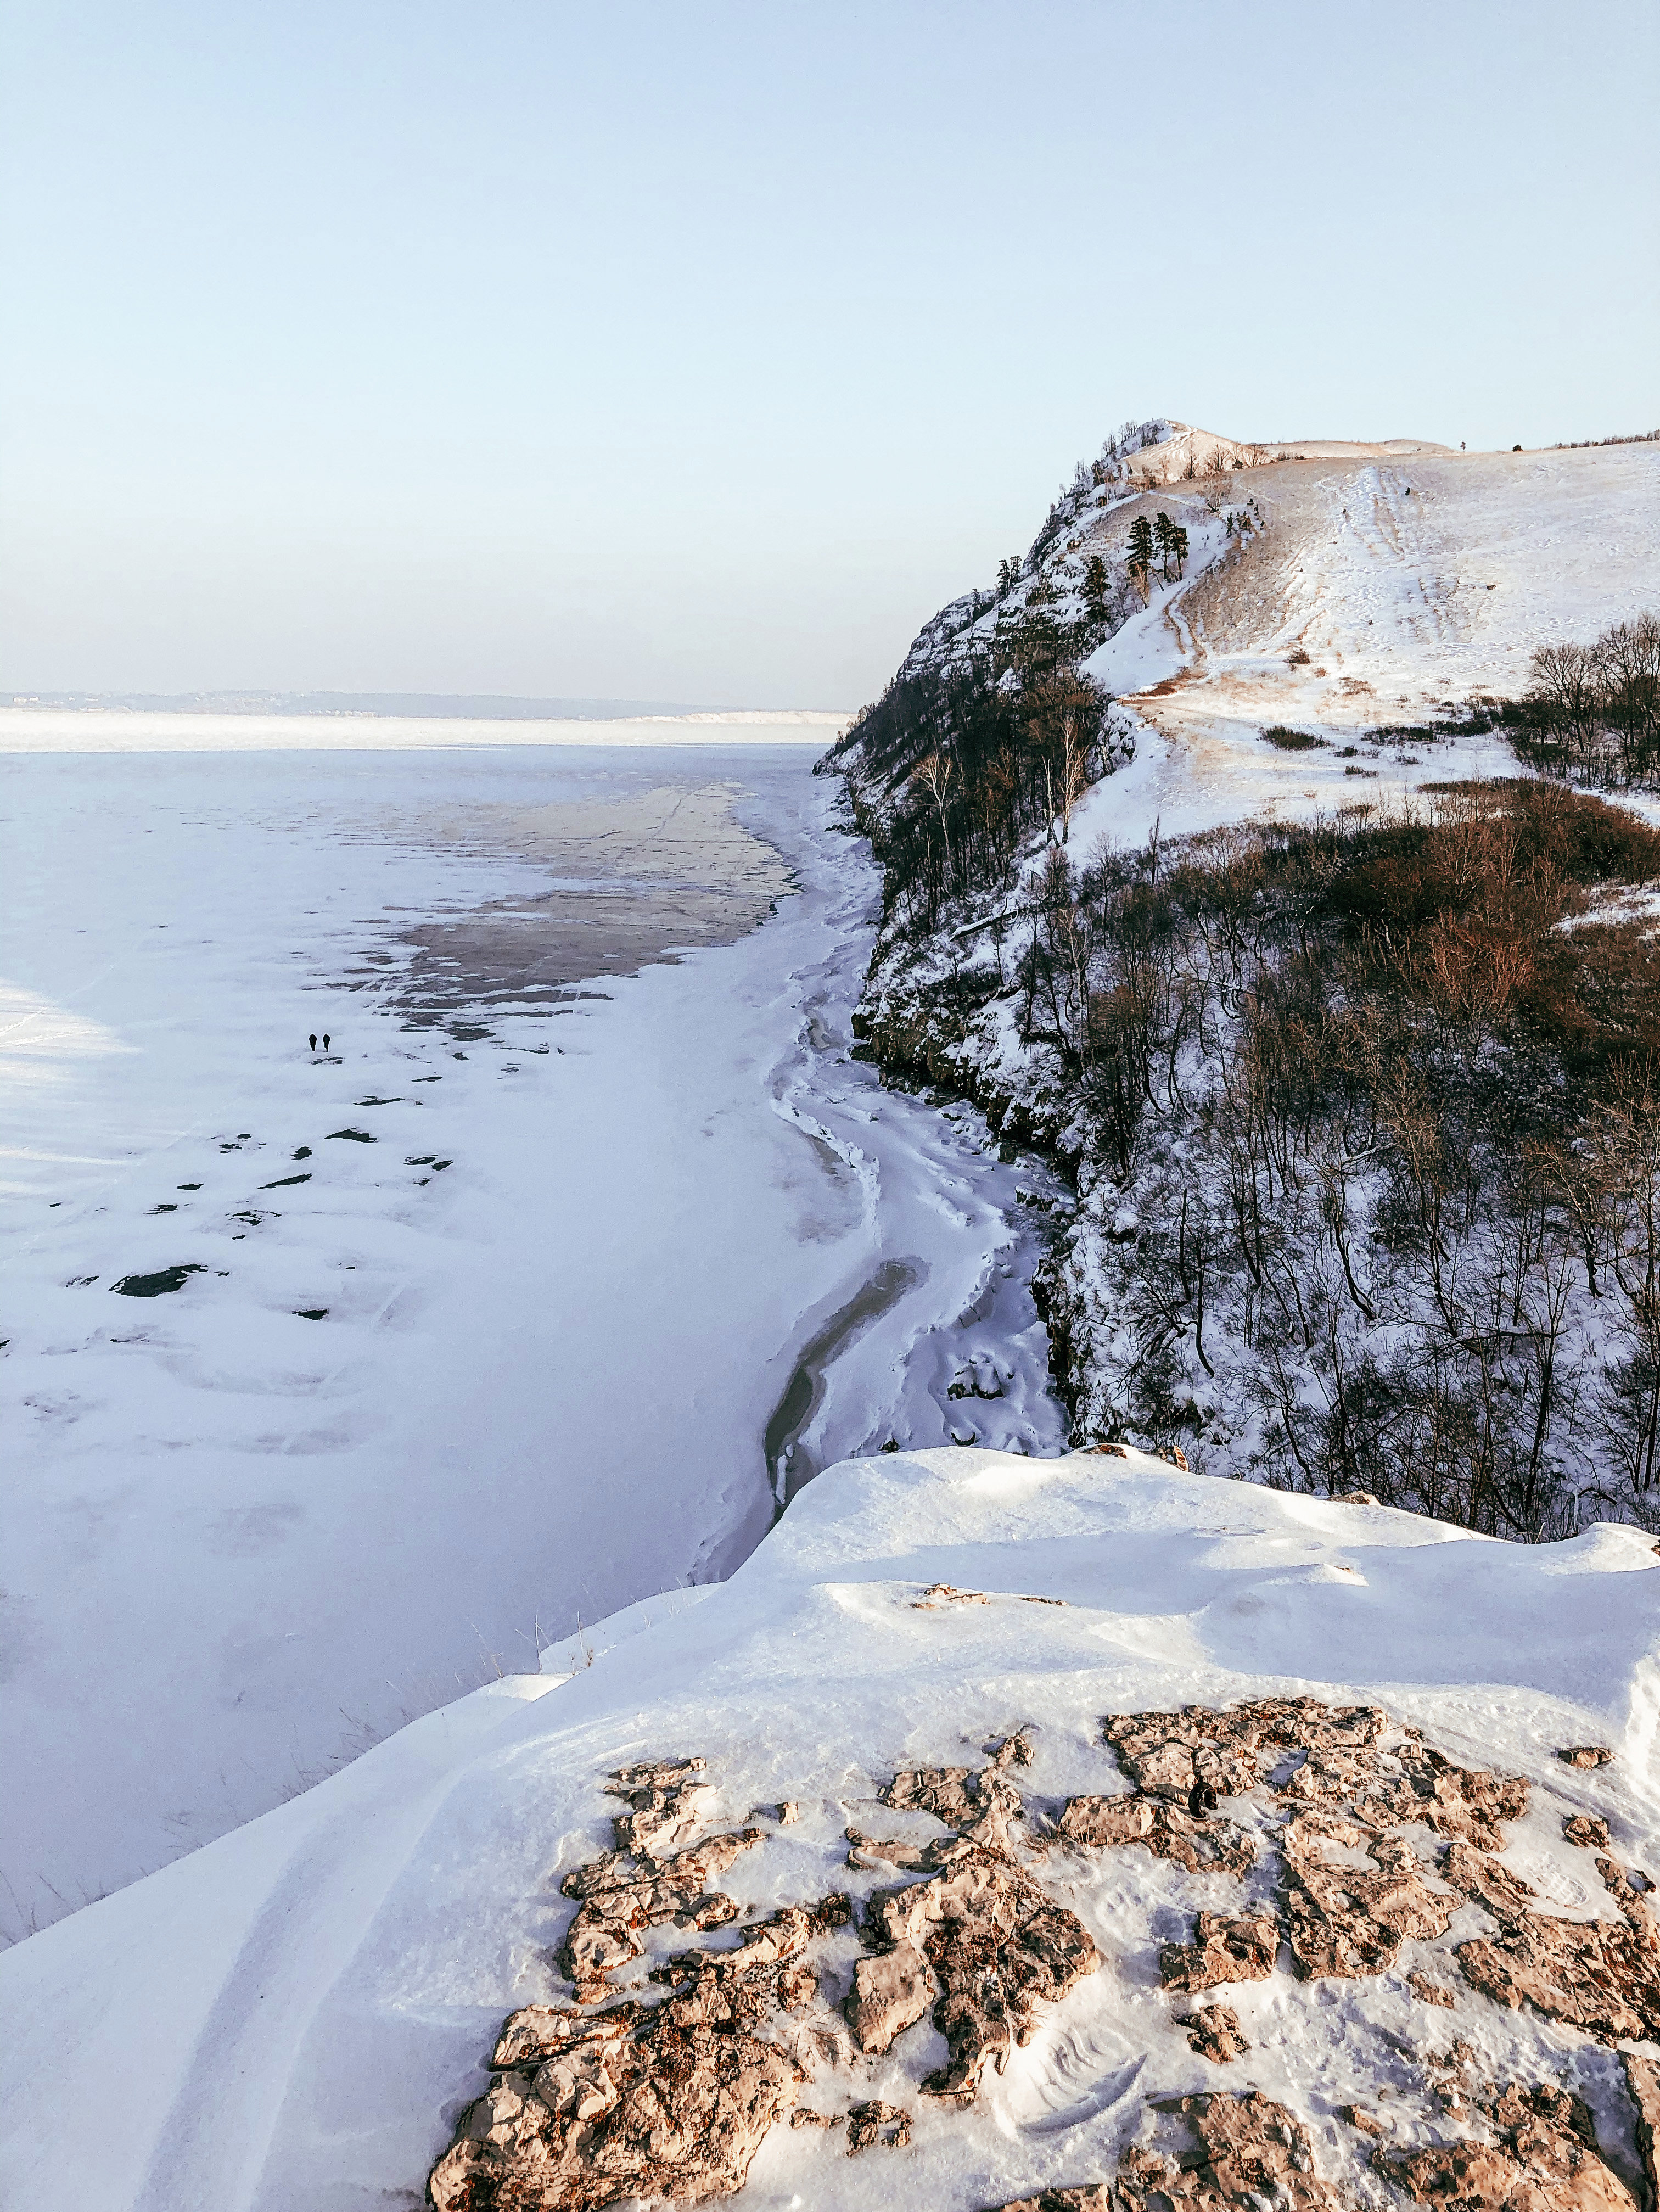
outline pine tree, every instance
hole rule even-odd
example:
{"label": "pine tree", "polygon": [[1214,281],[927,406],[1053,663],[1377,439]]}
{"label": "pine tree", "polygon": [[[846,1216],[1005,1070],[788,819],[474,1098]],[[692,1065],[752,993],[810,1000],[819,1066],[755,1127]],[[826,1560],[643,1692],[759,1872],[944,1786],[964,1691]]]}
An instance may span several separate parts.
{"label": "pine tree", "polygon": [[1127,560],[1131,576],[1140,590],[1145,604],[1149,595],[1151,574],[1154,556],[1154,542],[1152,527],[1145,514],[1136,517],[1131,526]]}
{"label": "pine tree", "polygon": [[1172,526],[1170,517],[1162,510],[1157,514],[1152,530],[1152,538],[1161,566],[1164,581],[1171,582],[1171,548]]}
{"label": "pine tree", "polygon": [[1083,594],[1086,615],[1092,623],[1103,623],[1109,618],[1108,599],[1110,582],[1106,562],[1100,554],[1091,554],[1085,561],[1083,581]]}
{"label": "pine tree", "polygon": [[1189,534],[1184,527],[1173,525],[1170,531],[1166,559],[1166,572],[1167,575],[1169,561],[1173,557],[1177,566],[1177,580],[1180,580],[1183,574],[1189,550]]}

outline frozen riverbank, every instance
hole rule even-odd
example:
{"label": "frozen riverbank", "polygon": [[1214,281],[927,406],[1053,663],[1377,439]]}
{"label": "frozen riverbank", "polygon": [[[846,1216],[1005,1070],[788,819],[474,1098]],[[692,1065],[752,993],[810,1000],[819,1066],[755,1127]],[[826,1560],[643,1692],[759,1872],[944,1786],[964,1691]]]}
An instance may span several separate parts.
{"label": "frozen riverbank", "polygon": [[[46,756],[10,763],[15,878],[5,972],[9,1342],[0,1362],[9,1429],[6,1758],[35,1785],[11,1796],[3,1849],[7,1932],[19,1934],[265,1809],[392,1727],[639,1598],[729,1571],[775,1514],[765,1435],[796,1464],[967,1434],[1042,1451],[1060,1448],[1062,1417],[1044,1389],[1045,1340],[1025,1295],[1015,1172],[983,1151],[980,1131],[887,1092],[846,1053],[875,882],[861,849],[832,827],[806,749],[577,757],[520,748],[466,754]],[[544,993],[533,1023],[490,1002],[471,1041],[453,1042],[464,999],[422,1008],[421,961],[471,927],[530,928],[555,882],[537,810],[717,784],[788,862],[800,885],[760,931],[572,997]],[[827,1328],[889,1267],[905,1285],[814,1368]],[[180,1289],[140,1300],[111,1286],[184,1267]],[[634,854],[628,879],[649,888],[650,855]],[[807,1396],[775,1419],[806,1367]]]}

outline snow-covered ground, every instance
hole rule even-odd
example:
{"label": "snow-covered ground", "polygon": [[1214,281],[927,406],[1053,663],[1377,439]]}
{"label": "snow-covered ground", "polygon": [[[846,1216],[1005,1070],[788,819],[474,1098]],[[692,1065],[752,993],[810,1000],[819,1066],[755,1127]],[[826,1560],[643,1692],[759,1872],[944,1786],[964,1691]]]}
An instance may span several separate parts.
{"label": "snow-covered ground", "polygon": [[[1426,453],[1398,460],[1307,461],[1250,469],[1236,479],[1259,503],[1268,526],[1250,538],[1224,539],[1189,486],[1177,482],[1158,498],[1192,524],[1195,551],[1184,582],[1164,587],[1087,662],[1090,670],[1137,719],[1139,744],[1134,767],[1098,785],[1073,818],[1072,840],[1080,852],[1104,832],[1119,845],[1140,843],[1157,820],[1168,836],[1267,811],[1294,816],[1383,796],[1395,802],[1425,782],[1510,771],[1514,758],[1500,738],[1367,748],[1344,760],[1339,750],[1378,726],[1433,724],[1438,705],[1524,692],[1532,652],[1562,637],[1588,642],[1610,624],[1660,607],[1660,444],[1519,454]],[[1326,737],[1327,750],[1277,752],[1260,734],[1274,724]]]}
{"label": "snow-covered ground", "polygon": [[[1588,1851],[1564,1838],[1564,1815],[1605,1817],[1620,1865],[1660,1853],[1660,1559],[1638,1531],[1603,1527],[1560,1547],[1514,1547],[1405,1515],[1191,1477],[1140,1455],[1039,1461],[952,1449],[848,1462],[820,1477],[727,1584],[625,1620],[574,1674],[514,1675],[421,1721],[306,1796],[14,1949],[0,1965],[10,2030],[7,2166],[10,2200],[79,2212],[343,2212],[416,2204],[510,2009],[569,1999],[552,1955],[575,1911],[558,1884],[610,1843],[608,1775],[627,1761],[700,1755],[717,1790],[705,1825],[730,1830],[759,1808],[763,1836],[723,1883],[747,1913],[887,1886],[895,1869],[848,1870],[844,1830],[921,1832],[874,1801],[897,1768],[919,1761],[979,1767],[988,1744],[1020,1727],[1034,1756],[1008,1771],[1040,1835],[1064,1797],[1123,1789],[1101,1716],[1284,1694],[1379,1703],[1456,1762],[1528,1778],[1529,1810],[1506,1825],[1504,1869],[1533,1886],[1543,1912],[1618,1924]],[[1102,1956],[964,2112],[917,2094],[944,2042],[924,2021],[879,2057],[854,2052],[834,2011],[858,1951],[851,1929],[816,1947],[820,1996],[794,2023],[775,2022],[812,2071],[800,2100],[830,2115],[875,2097],[909,2114],[910,2147],[848,2156],[842,2131],[774,2126],[749,2172],[749,2206],[995,2205],[1050,2185],[1110,2179],[1122,2147],[1161,2124],[1154,2102],[1193,2091],[1262,2089],[1308,2126],[1316,2172],[1368,2203],[1384,2201],[1347,2107],[1380,2112],[1394,2146],[1484,2138],[1486,2122],[1444,2081],[1565,2084],[1590,2105],[1604,2156],[1636,2186],[1632,2118],[1614,2051],[1578,2030],[1497,2004],[1462,1980],[1451,1946],[1491,1927],[1482,1905],[1461,1901],[1442,1941],[1408,1941],[1390,1965],[1352,1978],[1299,1980],[1285,1966],[1221,1989],[1252,2047],[1225,2066],[1190,2050],[1158,1952],[1240,1894],[1237,1881],[1125,1849],[1015,1849],[1034,1881],[1082,1922]],[[1265,1853],[1244,1891],[1274,1911],[1273,1836],[1254,1797],[1224,1800]],[[698,1939],[668,1925],[617,1983],[649,1996],[642,1970],[694,1942],[730,1948],[736,1930]],[[1556,1755],[1582,1742],[1609,1746],[1613,1764],[1584,1772]],[[988,1601],[918,1603],[941,1580]],[[97,2125],[76,2124],[71,2081],[95,2096]],[[1412,1972],[1444,1990],[1449,2010],[1414,1995]],[[781,1828],[769,1808],[787,1799],[800,1819]]]}
{"label": "snow-covered ground", "polygon": [[[3,1920],[15,1936],[265,1810],[407,1720],[636,1599],[723,1574],[756,1543],[775,1511],[763,1435],[803,1473],[853,1451],[963,1436],[1054,1452],[1064,1435],[1028,1293],[1031,1235],[1014,1192],[1042,1176],[1000,1164],[973,1116],[946,1121],[847,1057],[847,1021],[867,953],[874,877],[862,848],[831,826],[837,787],[810,777],[808,749],[617,751],[480,742],[366,749],[337,723],[330,751],[246,750],[247,723],[195,731],[220,750],[112,750],[106,718],[46,717],[61,748],[11,758],[3,1025],[6,1476]],[[514,1013],[497,994],[468,1022],[467,977],[505,959],[599,905],[598,944],[648,908],[672,943],[729,894],[734,911],[779,909],[757,932]],[[197,1269],[155,1297],[112,1294],[117,1283]],[[961,1369],[1000,1396],[949,1397]]]}

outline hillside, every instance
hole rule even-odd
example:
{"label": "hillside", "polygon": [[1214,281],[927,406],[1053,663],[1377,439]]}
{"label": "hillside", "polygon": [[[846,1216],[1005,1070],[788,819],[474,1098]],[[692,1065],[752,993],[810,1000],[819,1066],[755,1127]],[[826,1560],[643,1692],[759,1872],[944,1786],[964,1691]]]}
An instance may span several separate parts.
{"label": "hillside", "polygon": [[[730,1583],[647,1607],[413,1726],[309,1795],[18,1947],[0,1965],[11,2028],[6,2167],[13,2203],[324,2212],[421,2201],[430,2168],[441,2206],[575,2206],[729,2195],[755,2207],[923,2205],[1098,2204],[1281,2203],[1317,2212],[1440,2200],[1636,2212],[1660,2079],[1660,1993],[1647,1867],[1660,1846],[1653,1542],[1612,1526],[1544,1550],[1489,1542],[1406,1514],[1214,1483],[1136,1454],[1044,1460],[949,1449],[848,1462],[820,1476]],[[65,2124],[64,2068],[96,2086],[96,2126]]]}
{"label": "hillside", "polygon": [[[857,1026],[890,1077],[981,1103],[1010,1157],[1031,1145],[1065,1166],[1079,1203],[1056,1221],[1039,1283],[1079,1440],[1182,1446],[1202,1468],[1327,1492],[1358,1487],[1497,1534],[1561,1535],[1602,1513],[1660,1528],[1660,1310],[1654,1303],[1660,992],[1654,789],[1660,750],[1660,445],[1476,456],[1395,444],[1283,461],[1159,422],[1122,432],[1057,501],[1026,559],[924,628],[891,686],[829,757],[885,870],[885,920]],[[1535,653],[1601,636],[1634,671],[1591,701],[1584,740],[1529,695]],[[1592,767],[1608,799],[1517,777],[1534,759]]]}

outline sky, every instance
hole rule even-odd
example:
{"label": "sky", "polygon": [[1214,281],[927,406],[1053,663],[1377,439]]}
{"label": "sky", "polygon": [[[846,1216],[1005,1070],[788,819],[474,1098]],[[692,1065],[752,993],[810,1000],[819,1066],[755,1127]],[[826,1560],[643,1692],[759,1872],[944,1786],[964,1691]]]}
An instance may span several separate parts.
{"label": "sky", "polygon": [[1058,485],[1123,419],[1164,414],[1244,438],[1418,436],[1479,447],[1602,436],[1660,424],[1660,15],[1649,0],[1309,5],[1053,0],[729,4],[464,0],[6,0],[0,28],[0,687],[14,690],[344,690],[666,699],[708,705],[851,708],[879,692],[922,620],[1030,543]]}

